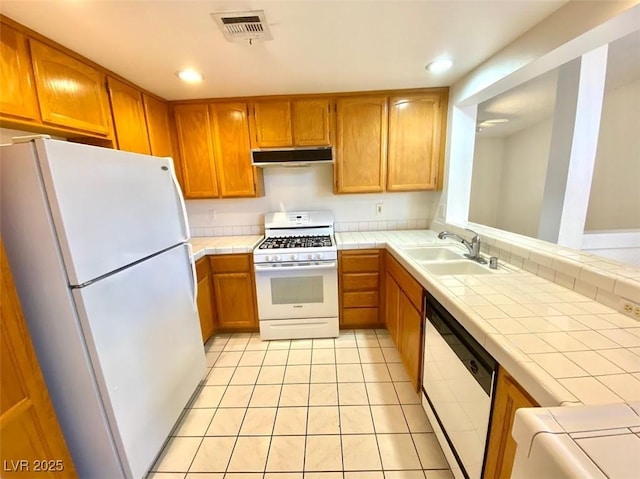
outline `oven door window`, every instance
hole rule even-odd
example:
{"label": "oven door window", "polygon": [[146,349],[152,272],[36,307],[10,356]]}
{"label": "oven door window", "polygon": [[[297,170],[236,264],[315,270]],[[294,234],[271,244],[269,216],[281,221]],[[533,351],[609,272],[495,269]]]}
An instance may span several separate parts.
{"label": "oven door window", "polygon": [[270,278],[271,292],[271,303],[274,305],[324,303],[324,295],[323,276],[305,276],[303,277],[288,277]]}

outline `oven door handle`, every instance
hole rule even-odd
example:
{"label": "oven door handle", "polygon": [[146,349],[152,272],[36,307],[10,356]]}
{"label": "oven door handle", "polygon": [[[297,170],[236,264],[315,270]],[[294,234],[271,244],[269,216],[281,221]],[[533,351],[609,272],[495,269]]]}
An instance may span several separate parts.
{"label": "oven door handle", "polygon": [[309,265],[283,266],[277,266],[273,264],[254,264],[256,274],[257,273],[273,272],[286,271],[303,271],[320,270],[337,269],[337,265],[335,261],[331,261],[333,262],[328,262],[319,264]]}

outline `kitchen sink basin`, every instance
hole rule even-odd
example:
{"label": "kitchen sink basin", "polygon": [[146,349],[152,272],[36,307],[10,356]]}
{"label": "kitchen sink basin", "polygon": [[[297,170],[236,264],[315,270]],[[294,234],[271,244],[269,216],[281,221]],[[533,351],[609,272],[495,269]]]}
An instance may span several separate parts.
{"label": "kitchen sink basin", "polygon": [[467,275],[471,274],[475,275],[480,274],[492,274],[498,271],[490,269],[488,265],[484,265],[468,260],[456,261],[432,262],[432,263],[425,262],[420,265],[429,272],[436,275]]}
{"label": "kitchen sink basin", "polygon": [[463,251],[459,249],[458,251],[450,248],[432,246],[430,247],[423,247],[407,248],[403,250],[409,257],[415,261],[421,262],[426,261],[444,261],[459,260],[463,259]]}

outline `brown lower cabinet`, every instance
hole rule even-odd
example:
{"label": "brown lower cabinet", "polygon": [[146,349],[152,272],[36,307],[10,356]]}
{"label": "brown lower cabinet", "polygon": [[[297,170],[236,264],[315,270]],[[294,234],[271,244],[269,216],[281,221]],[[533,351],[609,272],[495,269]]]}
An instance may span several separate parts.
{"label": "brown lower cabinet", "polygon": [[387,328],[396,345],[410,379],[416,391],[420,391],[421,383],[421,369],[423,353],[423,321],[424,317],[423,294],[422,286],[407,272],[394,257],[387,253],[386,260],[385,299],[385,316]]}
{"label": "brown lower cabinet", "polygon": [[248,254],[221,255],[205,256],[196,262],[196,270],[198,282],[198,305],[203,341],[205,342],[217,332],[254,331],[259,329],[258,323],[252,255]]}
{"label": "brown lower cabinet", "polygon": [[2,478],[20,477],[57,478],[76,478],[77,474],[58,422],[32,345],[3,246],[0,240],[1,288],[0,351],[1,379],[0,386],[2,402],[0,412],[0,460],[2,464]]}
{"label": "brown lower cabinet", "polygon": [[381,313],[384,296],[384,250],[374,249],[339,251],[339,272],[340,328],[373,328],[384,327],[385,323]]}
{"label": "brown lower cabinet", "polygon": [[538,407],[539,405],[515,380],[504,368],[500,367],[498,372],[495,396],[490,427],[489,439],[487,445],[487,455],[483,475],[484,479],[509,479],[511,475],[517,445],[511,434],[516,410],[525,407]]}

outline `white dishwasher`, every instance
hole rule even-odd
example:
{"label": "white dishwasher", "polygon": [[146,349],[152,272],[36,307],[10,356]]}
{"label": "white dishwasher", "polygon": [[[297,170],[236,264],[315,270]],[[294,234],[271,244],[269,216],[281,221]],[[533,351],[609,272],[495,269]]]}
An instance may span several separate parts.
{"label": "white dishwasher", "polygon": [[457,321],[452,315],[429,294],[425,293],[426,310],[424,342],[423,387],[423,406],[429,418],[434,425],[439,441],[449,460],[454,476],[475,479],[481,478],[485,453],[494,379],[497,363],[484,349]]}

